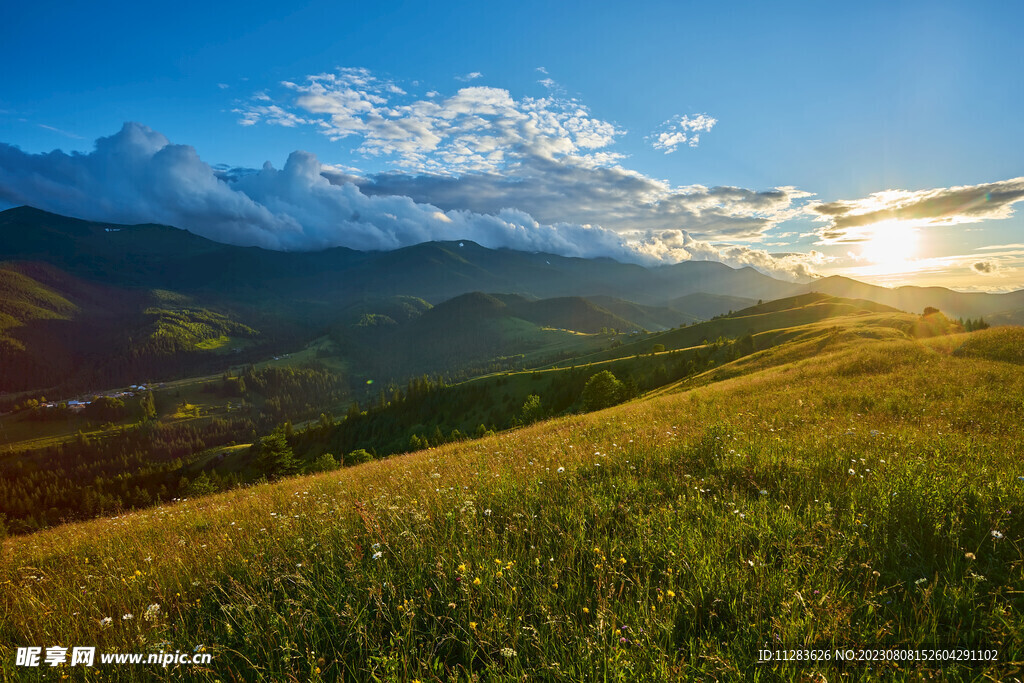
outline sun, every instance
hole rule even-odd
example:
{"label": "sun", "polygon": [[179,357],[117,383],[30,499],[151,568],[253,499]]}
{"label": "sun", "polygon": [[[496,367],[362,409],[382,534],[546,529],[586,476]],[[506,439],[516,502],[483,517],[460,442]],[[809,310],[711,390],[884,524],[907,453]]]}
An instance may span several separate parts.
{"label": "sun", "polygon": [[904,266],[917,255],[918,247],[918,232],[917,228],[904,222],[896,221],[888,221],[869,227],[868,239],[861,248],[861,257],[883,268],[891,268]]}

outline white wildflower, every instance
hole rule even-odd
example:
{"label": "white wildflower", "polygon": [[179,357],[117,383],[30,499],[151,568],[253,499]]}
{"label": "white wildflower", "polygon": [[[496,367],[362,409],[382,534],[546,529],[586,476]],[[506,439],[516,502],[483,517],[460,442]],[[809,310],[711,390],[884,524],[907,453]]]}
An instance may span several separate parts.
{"label": "white wildflower", "polygon": [[157,602],[149,605],[146,609],[144,613],[144,619],[151,622],[155,621],[159,618],[160,606]]}

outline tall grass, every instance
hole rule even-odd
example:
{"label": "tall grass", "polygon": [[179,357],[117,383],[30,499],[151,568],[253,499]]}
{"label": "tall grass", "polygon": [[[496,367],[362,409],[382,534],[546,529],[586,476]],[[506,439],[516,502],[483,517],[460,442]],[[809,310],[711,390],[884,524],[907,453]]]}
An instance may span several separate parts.
{"label": "tall grass", "polygon": [[[960,357],[911,341],[837,339],[831,345],[761,354],[740,364],[746,374],[603,411],[354,468],[170,505],[129,516],[68,526],[5,542],[0,621],[0,670],[11,679],[32,678],[14,665],[14,646],[96,645],[100,651],[205,650],[215,655],[209,667],[108,667],[99,673],[121,680],[556,680],[583,681],[741,680],[892,679],[1004,680],[1021,675],[1024,541],[1023,384],[1019,365]],[[755,665],[757,649],[801,645],[926,644],[952,642],[997,648],[1001,662],[985,666]],[[59,671],[76,679],[96,679],[77,666]]]}

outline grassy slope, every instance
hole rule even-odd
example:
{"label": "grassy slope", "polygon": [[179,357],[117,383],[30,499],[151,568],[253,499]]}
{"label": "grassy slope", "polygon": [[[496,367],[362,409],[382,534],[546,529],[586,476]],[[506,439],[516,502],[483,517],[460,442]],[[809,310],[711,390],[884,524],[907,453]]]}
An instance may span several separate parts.
{"label": "grassy slope", "polygon": [[[0,666],[13,675],[13,644],[96,644],[101,651],[191,650],[200,643],[215,654],[211,668],[121,667],[122,680],[180,680],[295,679],[462,680],[471,669],[483,680],[521,680],[799,679],[815,667],[769,670],[751,665],[763,643],[839,642],[856,644],[954,639],[999,647],[1002,664],[990,668],[925,667],[952,680],[1019,676],[1024,585],[1022,543],[1024,381],[1020,365],[952,354],[971,334],[922,342],[850,324],[823,338],[801,339],[741,360],[728,379],[484,439],[339,471],[157,508],[120,518],[73,525],[5,542],[0,623]],[[908,675],[856,667],[863,677]],[[1007,342],[995,330],[987,346],[1005,349]],[[141,616],[153,603],[161,605],[154,621]]]}

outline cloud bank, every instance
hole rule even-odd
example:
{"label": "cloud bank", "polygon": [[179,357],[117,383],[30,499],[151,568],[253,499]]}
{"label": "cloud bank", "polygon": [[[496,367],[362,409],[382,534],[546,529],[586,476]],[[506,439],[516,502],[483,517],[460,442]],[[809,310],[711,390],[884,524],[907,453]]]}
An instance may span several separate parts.
{"label": "cloud bank", "polygon": [[779,223],[800,213],[798,202],[811,195],[791,187],[779,187],[764,192],[735,187],[708,187],[697,185],[679,188],[618,166],[600,167],[587,166],[571,159],[548,160],[531,158],[523,161],[501,173],[478,173],[461,175],[387,173],[359,179],[343,174],[336,176],[339,182],[357,182],[365,193],[375,195],[397,194],[432,203],[445,209],[465,209],[481,213],[495,213],[505,207],[514,206],[528,212],[542,222],[571,222],[600,225],[624,234],[642,231],[684,230],[704,240],[756,240]]}
{"label": "cloud bank", "polygon": [[[688,230],[610,229],[601,225],[557,220],[545,220],[520,207],[495,209],[497,197],[485,212],[464,208],[444,208],[408,195],[366,192],[353,181],[339,179],[345,170],[323,166],[312,153],[294,151],[280,170],[268,163],[255,172],[216,169],[205,163],[191,146],[170,143],[166,137],[138,123],[128,123],[115,135],[99,139],[92,153],[29,154],[9,144],[0,144],[0,199],[92,220],[125,223],[155,222],[176,226],[218,241],[273,249],[310,250],[341,246],[364,250],[392,249],[432,240],[471,239],[489,248],[509,248],[591,258],[601,256],[649,265],[684,260],[718,260],[734,266],[751,265],[771,274],[792,279],[808,276],[816,256],[779,258],[765,252],[737,246],[718,247],[694,237]],[[769,207],[787,200],[774,193],[753,193],[735,188],[703,188],[689,192],[691,204],[718,205],[733,200]],[[603,169],[623,177],[628,180],[629,172]],[[649,181],[636,174],[632,181],[643,185]]]}

